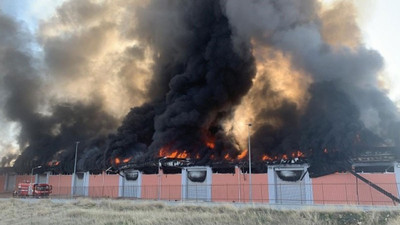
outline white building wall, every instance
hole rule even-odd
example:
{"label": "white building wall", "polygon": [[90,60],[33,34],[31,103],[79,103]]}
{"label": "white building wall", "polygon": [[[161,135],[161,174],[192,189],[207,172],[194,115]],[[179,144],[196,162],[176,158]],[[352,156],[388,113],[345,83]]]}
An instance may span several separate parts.
{"label": "white building wall", "polygon": [[72,176],[72,186],[71,191],[73,196],[88,196],[89,192],[89,176],[90,176],[89,172],[80,172],[75,175]]}
{"label": "white building wall", "polygon": [[[141,171],[135,170],[128,170],[123,172],[122,171],[122,176],[119,177],[119,187],[118,196],[121,197],[141,198],[142,175]],[[130,173],[137,173],[138,175],[136,179],[132,180],[128,178],[129,174]]]}
{"label": "white building wall", "polygon": [[396,181],[397,186],[398,196],[400,196],[400,163],[396,162],[394,164],[394,170]]}
{"label": "white building wall", "polygon": [[[190,200],[211,201],[212,186],[212,169],[209,167],[187,167],[182,169],[182,199],[185,200]],[[205,172],[206,174],[204,181],[199,182],[190,180],[189,175],[191,173],[195,173],[198,172]]]}
{"label": "white building wall", "polygon": [[[285,204],[312,204],[313,202],[312,180],[311,180],[307,171],[308,165],[284,165],[268,166],[268,184],[269,197],[270,203]],[[300,180],[296,181],[286,181],[279,178],[276,171],[286,171],[290,172],[291,171],[302,171],[302,176]]]}

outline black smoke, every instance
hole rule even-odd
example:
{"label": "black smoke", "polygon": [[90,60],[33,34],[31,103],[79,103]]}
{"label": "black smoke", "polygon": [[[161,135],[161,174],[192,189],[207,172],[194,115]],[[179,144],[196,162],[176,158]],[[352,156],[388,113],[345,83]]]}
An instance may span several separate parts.
{"label": "black smoke", "polygon": [[304,113],[300,116],[296,114],[296,104],[287,101],[283,101],[280,107],[271,111],[265,110],[258,117],[268,117],[279,118],[284,124],[278,128],[268,125],[260,127],[255,133],[253,137],[253,148],[256,153],[260,155],[265,153],[271,156],[281,156],[284,154],[290,155],[293,151],[297,150],[301,151],[310,158],[312,163],[316,163],[326,156],[332,157],[329,160],[342,160],[348,157],[356,156],[357,150],[373,146],[380,146],[384,144],[384,140],[366,128],[360,118],[360,112],[356,105],[344,92],[336,82],[319,82],[311,85],[309,91],[311,97]]}
{"label": "black smoke", "polygon": [[[398,113],[396,107],[378,87],[377,74],[383,67],[383,60],[376,51],[367,49],[360,43],[353,49],[342,45],[332,46],[323,38],[321,20],[318,16],[319,2],[307,0],[294,3],[269,1],[261,2],[251,0],[249,4],[238,1],[223,1],[219,3],[206,1],[185,3],[179,1],[169,4],[154,1],[142,11],[144,20],[139,26],[158,51],[155,60],[154,76],[149,94],[154,100],[146,105],[132,109],[114,137],[108,150],[108,156],[126,158],[132,155],[140,160],[153,160],[161,148],[198,153],[204,158],[210,158],[210,150],[204,144],[210,136],[215,141],[217,157],[238,150],[235,138],[228,135],[222,127],[222,122],[231,116],[238,104],[250,88],[255,66],[251,51],[254,46],[267,47],[291,56],[292,69],[303,71],[312,77],[312,83],[307,89],[309,98],[305,107],[279,95],[269,81],[275,78],[268,74],[260,94],[266,101],[274,103],[273,107],[261,108],[255,116],[256,121],[278,121],[279,126],[267,122],[257,126],[252,137],[255,158],[260,159],[264,155],[281,157],[285,154],[290,156],[294,151],[302,151],[314,168],[345,161],[358,154],[361,150],[374,146],[388,146],[399,140],[393,131],[399,130],[398,123]],[[177,34],[165,32],[144,32],[146,25],[171,23]],[[369,111],[377,113],[380,117],[373,128],[370,124]],[[165,9],[174,13],[170,21],[157,15],[165,15]],[[266,14],[253,13],[249,10],[265,10]],[[171,36],[167,41],[161,40],[166,33]],[[257,107],[257,102],[253,102],[253,107]]]}
{"label": "black smoke", "polygon": [[[320,17],[321,4],[316,0],[285,1],[197,0],[190,1],[178,0],[154,0],[141,4],[127,3],[122,23],[110,20],[107,15],[120,12],[107,3],[71,0],[66,2],[58,11],[59,16],[67,31],[62,36],[41,35],[46,71],[32,53],[32,35],[19,24],[0,14],[0,72],[3,113],[8,120],[20,124],[19,142],[21,154],[14,164],[18,171],[27,172],[34,166],[46,164],[60,172],[72,172],[75,142],[80,141],[78,170],[100,170],[116,164],[114,159],[128,159],[135,162],[155,161],[159,156],[161,148],[168,153],[177,150],[205,162],[210,159],[222,160],[228,152],[232,158],[244,149],[237,137],[223,126],[225,122],[231,120],[255,85],[263,86],[250,101],[254,114],[252,141],[253,159],[261,159],[262,155],[279,156],[301,150],[315,169],[347,160],[362,150],[369,147],[398,146],[400,126],[398,109],[379,86],[378,75],[384,65],[383,58],[376,51],[366,48],[358,39],[348,40],[347,33],[337,38],[332,36],[340,17],[336,18],[333,25],[326,25],[324,16]],[[255,79],[259,63],[275,59],[268,52],[261,57],[255,54],[260,48],[281,54],[290,62],[290,70],[299,71],[305,75],[288,79],[310,79],[310,83],[302,87],[307,94],[302,105],[281,94],[274,85],[275,73],[265,73],[265,79]],[[49,80],[61,85],[95,80],[90,89],[95,90],[89,100],[61,100],[49,94]],[[115,79],[122,83],[121,94],[130,93],[126,105],[135,105],[122,121],[104,109],[111,102],[104,100],[115,94],[104,84]],[[126,47],[121,59],[113,53],[103,56],[104,47],[116,32],[122,39],[139,43]],[[102,75],[87,73],[93,70],[92,65],[100,56],[122,65],[116,73],[100,71]],[[151,73],[146,77],[146,71],[139,66],[151,53]],[[79,32],[68,31],[74,25],[79,26]],[[356,24],[353,20],[349,29],[355,29]],[[150,81],[141,83],[143,76]],[[254,79],[263,84],[253,84]],[[334,15],[341,10],[332,10]]]}
{"label": "black smoke", "polygon": [[[251,53],[251,46],[248,39],[240,44],[240,53],[234,49],[231,27],[219,1],[177,1],[172,3],[179,12],[178,16],[183,30],[182,35],[168,37],[173,46],[183,45],[179,52],[172,51],[170,46],[161,45],[155,60],[160,64],[156,64],[153,83],[149,92],[155,92],[155,103],[146,104],[141,107],[133,108],[124,121],[117,134],[113,139],[109,149],[113,154],[127,157],[123,154],[138,156],[143,154],[150,158],[155,158],[162,147],[168,146],[168,151],[178,150],[193,153],[201,152],[207,154],[206,140],[210,138],[216,141],[216,151],[220,157],[224,150],[238,150],[222,132],[221,122],[233,113],[234,106],[238,105],[241,99],[248,91],[252,84],[252,79],[255,75],[255,63]],[[158,8],[166,4],[155,0],[148,9],[157,9],[163,13],[171,7]],[[169,21],[155,21],[174,24],[174,20]],[[151,40],[158,37],[149,36]],[[158,19],[152,17],[152,21]]]}

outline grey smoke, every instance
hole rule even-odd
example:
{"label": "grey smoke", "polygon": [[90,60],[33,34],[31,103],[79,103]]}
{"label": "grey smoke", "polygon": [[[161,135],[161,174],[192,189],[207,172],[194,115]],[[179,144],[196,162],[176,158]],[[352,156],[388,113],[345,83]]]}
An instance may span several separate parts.
{"label": "grey smoke", "polygon": [[[256,131],[255,138],[259,142],[259,154],[265,153],[278,155],[295,149],[312,150],[312,154],[317,155],[326,148],[336,151],[341,152],[343,156],[350,155],[357,145],[372,146],[380,146],[391,145],[399,139],[399,125],[398,111],[393,103],[379,87],[377,79],[379,71],[383,68],[383,60],[379,53],[360,44],[352,49],[346,46],[331,46],[322,37],[322,22],[317,13],[320,6],[318,1],[309,0],[297,1],[252,1],[246,2],[233,0],[226,2],[226,12],[239,39],[243,37],[253,37],[257,43],[273,48],[291,56],[291,62],[297,68],[307,72],[314,79],[309,91],[311,98],[304,115],[296,115],[294,107],[288,108],[286,103],[280,107],[281,113],[272,116],[280,119],[289,113],[295,113],[290,117],[299,119],[295,121],[283,119],[286,123],[281,129],[273,130],[268,124]],[[359,135],[362,143],[355,143],[354,138]],[[272,92],[266,88],[265,93]],[[275,112],[268,112],[269,116]],[[368,115],[377,116],[373,118]]]}
{"label": "grey smoke", "polygon": [[[27,171],[33,166],[46,163],[51,160],[59,160],[63,163],[57,168],[60,172],[71,171],[75,141],[80,140],[79,169],[95,171],[110,166],[115,157],[127,158],[133,156],[137,162],[156,160],[160,148],[166,147],[200,155],[207,161],[212,153],[218,161],[228,152],[233,156],[239,152],[237,140],[223,129],[223,122],[230,119],[252,86],[252,81],[256,74],[256,57],[252,52],[257,48],[266,47],[290,57],[292,69],[303,71],[312,77],[312,83],[307,91],[310,98],[303,111],[300,106],[276,92],[272,86],[273,75],[266,73],[260,99],[274,103],[274,107],[261,109],[256,119],[265,123],[254,131],[253,140],[255,159],[263,154],[280,155],[299,150],[305,151],[316,165],[324,156],[325,149],[329,150],[329,160],[342,160],[369,146],[399,146],[399,113],[394,104],[379,87],[377,78],[385,63],[379,53],[364,46],[356,40],[351,47],[337,43],[333,45],[324,36],[328,32],[320,15],[320,2],[316,0],[251,1],[231,0],[227,1],[201,0],[186,1],[174,0],[170,1],[154,0],[143,3],[130,2],[118,3],[70,0],[57,9],[57,17],[42,23],[38,42],[43,48],[44,66],[34,57],[30,43],[35,38],[14,21],[0,14],[0,76],[3,112],[9,120],[20,124],[19,144],[22,152],[14,165],[21,171]],[[63,87],[74,83],[88,91],[85,97],[57,98],[53,88],[59,86],[61,95],[66,92]],[[115,39],[140,43],[125,46],[122,52],[106,52],[107,45]],[[107,110],[118,94],[122,95],[114,100],[124,102],[113,110],[125,115],[127,105],[133,107],[123,119]],[[149,71],[140,66],[149,56],[154,61]],[[50,35],[55,27],[65,28],[65,33]],[[210,138],[215,140],[215,149],[211,149],[204,143]],[[125,10],[120,20],[112,19],[120,13],[121,4]],[[105,84],[116,80],[117,88],[111,89]],[[112,64],[98,73],[94,72],[98,66],[102,69],[106,63]],[[269,120],[280,121],[280,126],[270,125]],[[356,29],[353,20],[348,29]],[[142,78],[149,82],[139,82]]]}
{"label": "grey smoke", "polygon": [[[45,77],[40,74],[38,66],[28,42],[30,34],[22,29],[20,25],[0,13],[1,39],[0,61],[1,89],[5,96],[4,101],[3,113],[10,121],[17,122],[21,129],[18,139],[19,144],[22,151],[14,165],[19,172],[25,172],[38,165],[46,165],[58,151],[64,151],[64,157],[57,159],[61,161],[59,171],[71,171],[74,142],[80,140],[84,149],[94,145],[104,149],[106,145],[106,135],[117,126],[117,120],[103,111],[101,100],[94,98],[92,103],[70,102],[58,102],[48,96]],[[46,105],[49,112],[41,112],[41,107]],[[93,161],[93,154],[82,160]],[[93,168],[102,168],[100,163]],[[103,141],[96,141],[98,139]]]}

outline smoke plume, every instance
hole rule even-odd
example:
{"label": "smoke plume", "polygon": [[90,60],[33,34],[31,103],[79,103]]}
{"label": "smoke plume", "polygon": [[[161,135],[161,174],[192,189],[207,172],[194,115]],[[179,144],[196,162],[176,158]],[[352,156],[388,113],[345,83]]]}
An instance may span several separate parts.
{"label": "smoke plume", "polygon": [[281,157],[301,150],[314,166],[323,161],[329,162],[344,160],[356,154],[364,148],[383,146],[399,146],[399,111],[381,88],[379,76],[385,62],[378,52],[363,45],[356,21],[357,14],[350,3],[342,1],[327,9],[319,0],[251,1],[232,0],[110,1],[70,0],[62,4],[49,20],[41,22],[36,35],[31,34],[20,24],[0,13],[0,85],[2,113],[8,121],[19,125],[18,143],[21,152],[14,164],[19,171],[28,171],[33,166],[46,164],[61,172],[71,172],[73,165],[75,142],[80,140],[78,170],[97,170],[115,166],[122,160],[129,162],[153,161],[159,157],[179,154],[205,162],[209,160],[233,160],[241,158],[246,152],[248,130],[251,136],[254,159]]}

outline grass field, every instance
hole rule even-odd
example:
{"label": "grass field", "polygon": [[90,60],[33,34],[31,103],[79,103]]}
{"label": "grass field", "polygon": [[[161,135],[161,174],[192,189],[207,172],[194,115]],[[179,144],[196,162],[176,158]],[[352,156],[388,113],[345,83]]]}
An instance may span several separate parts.
{"label": "grass field", "polygon": [[59,225],[70,224],[76,225],[85,224],[94,224],[98,225],[107,224],[141,224],[160,225],[158,224],[191,225],[232,224],[298,224],[302,225],[319,224],[383,224],[396,225],[400,224],[400,210],[385,210],[381,211],[375,210],[362,211],[361,209],[353,208],[342,210],[335,208],[309,209],[305,208],[300,210],[279,210],[266,207],[239,207],[232,205],[205,205],[197,206],[193,204],[171,204],[152,202],[140,202],[125,200],[101,200],[79,199],[75,201],[53,201],[49,200],[25,201],[14,199],[0,200],[0,224],[38,224],[42,225],[49,224],[55,224]]}

